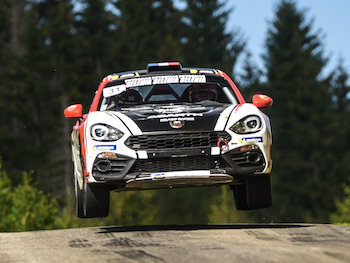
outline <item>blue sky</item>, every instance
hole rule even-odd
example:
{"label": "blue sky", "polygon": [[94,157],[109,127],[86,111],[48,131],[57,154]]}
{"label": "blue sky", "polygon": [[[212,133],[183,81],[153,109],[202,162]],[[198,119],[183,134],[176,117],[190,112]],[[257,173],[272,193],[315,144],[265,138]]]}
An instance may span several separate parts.
{"label": "blue sky", "polygon": [[[347,71],[350,75],[350,0],[296,0],[298,9],[307,9],[306,16],[307,22],[314,18],[313,27],[313,33],[321,29],[321,36],[325,36],[321,40],[325,54],[330,57],[330,59],[324,73],[327,73],[336,68],[340,57],[344,59],[344,64]],[[228,27],[230,29],[239,27],[247,40],[247,48],[252,52],[254,61],[263,69],[263,62],[260,55],[265,51],[264,46],[269,22],[273,21],[274,15],[275,5],[281,1],[277,0],[226,0],[227,7],[233,7],[234,9],[230,16]],[[239,71],[239,64],[237,68]]]}

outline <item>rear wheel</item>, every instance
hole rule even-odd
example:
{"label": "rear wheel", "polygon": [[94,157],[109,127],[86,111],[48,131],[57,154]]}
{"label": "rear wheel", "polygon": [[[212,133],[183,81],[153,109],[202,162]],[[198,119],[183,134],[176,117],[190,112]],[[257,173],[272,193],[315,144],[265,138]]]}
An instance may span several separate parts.
{"label": "rear wheel", "polygon": [[272,197],[271,178],[270,173],[266,175],[249,175],[244,178],[243,184],[239,185],[236,185],[233,187],[235,202],[237,210],[250,210],[270,207],[272,204]]}
{"label": "rear wheel", "polygon": [[84,198],[83,203],[84,211],[84,216],[88,218],[99,217],[104,217],[108,216],[109,211],[110,193],[110,188],[108,185],[100,184],[87,183],[85,179],[84,181]]}

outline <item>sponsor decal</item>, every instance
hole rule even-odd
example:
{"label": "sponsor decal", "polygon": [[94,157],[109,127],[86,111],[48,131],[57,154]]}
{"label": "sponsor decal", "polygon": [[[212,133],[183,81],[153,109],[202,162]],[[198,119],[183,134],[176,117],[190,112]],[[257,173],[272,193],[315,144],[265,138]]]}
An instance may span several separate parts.
{"label": "sponsor decal", "polygon": [[243,138],[239,138],[239,143],[243,143],[256,142],[263,142],[263,138],[261,137],[247,137]]}
{"label": "sponsor decal", "polygon": [[171,75],[167,76],[158,76],[152,77],[152,83],[153,85],[160,84],[177,83],[179,83],[179,77],[176,75]]}
{"label": "sponsor decal", "polygon": [[185,120],[190,121],[194,121],[195,117],[202,117],[203,115],[203,113],[176,113],[172,114],[166,114],[152,115],[147,117],[147,119],[159,119],[161,123],[162,122],[173,121],[179,120],[180,121]]}
{"label": "sponsor decal", "polygon": [[142,77],[140,78],[126,79],[125,82],[126,87],[145,86],[150,85],[152,85],[152,78],[150,77]]}
{"label": "sponsor decal", "polygon": [[144,86],[160,84],[167,84],[188,83],[206,83],[206,76],[204,75],[166,75],[162,76],[142,77],[127,79],[125,81],[126,88],[140,86]]}
{"label": "sponsor decal", "polygon": [[206,76],[204,75],[181,75],[179,76],[180,78],[180,83],[205,83],[206,81]]}
{"label": "sponsor decal", "polygon": [[173,106],[162,106],[158,108],[153,109],[160,114],[173,114],[187,112],[191,112],[192,110],[201,111],[205,111],[206,109],[206,107],[200,106],[199,105],[193,106],[193,105],[189,107],[190,106],[184,105],[177,105]]}
{"label": "sponsor decal", "polygon": [[179,118],[166,118],[160,119],[160,121],[161,123],[166,122],[181,122],[188,121],[192,121],[196,120],[192,117],[181,117]]}
{"label": "sponsor decal", "polygon": [[105,97],[109,97],[120,94],[122,92],[126,90],[126,85],[124,84],[120,85],[112,86],[111,87],[105,88],[103,90],[103,96]]}
{"label": "sponsor decal", "polygon": [[93,150],[106,151],[114,151],[118,148],[117,147],[116,145],[94,145],[93,148]]}
{"label": "sponsor decal", "polygon": [[155,173],[157,174],[153,174],[151,175],[153,179],[164,179],[165,178],[165,174],[163,173]]}
{"label": "sponsor decal", "polygon": [[175,113],[173,114],[166,114],[152,115],[147,117],[147,119],[159,119],[159,122],[163,123],[165,122],[169,122],[170,126],[173,128],[182,128],[186,121],[194,121],[195,119],[195,117],[202,117],[203,115],[203,113]]}
{"label": "sponsor decal", "polygon": [[155,173],[151,174],[152,179],[154,180],[158,179],[177,178],[177,177],[181,178],[188,177],[192,177],[207,178],[210,176],[210,171],[208,170],[198,170],[194,171],[181,171],[173,172],[159,173]]}

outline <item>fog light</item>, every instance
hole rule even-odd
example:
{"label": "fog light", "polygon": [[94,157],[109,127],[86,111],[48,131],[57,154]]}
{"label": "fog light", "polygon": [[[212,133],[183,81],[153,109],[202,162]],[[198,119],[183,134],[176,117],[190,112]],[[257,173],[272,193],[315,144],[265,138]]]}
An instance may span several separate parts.
{"label": "fog light", "polygon": [[102,172],[106,172],[110,170],[111,169],[111,165],[110,161],[106,160],[101,160],[99,161],[95,164],[98,171]]}
{"label": "fog light", "polygon": [[108,158],[112,159],[117,158],[117,155],[114,153],[108,152],[104,152],[106,153],[100,153],[98,156],[98,158]]}
{"label": "fog light", "polygon": [[256,149],[258,149],[258,146],[254,145],[247,145],[240,147],[240,151],[246,151]]}
{"label": "fog light", "polygon": [[261,159],[262,157],[261,153],[255,152],[251,152],[247,157],[247,161],[250,163],[254,164],[258,163]]}

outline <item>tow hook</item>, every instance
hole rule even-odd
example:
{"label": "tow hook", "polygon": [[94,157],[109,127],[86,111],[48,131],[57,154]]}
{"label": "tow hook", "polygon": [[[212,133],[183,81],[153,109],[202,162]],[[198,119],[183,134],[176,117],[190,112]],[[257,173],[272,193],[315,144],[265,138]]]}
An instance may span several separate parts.
{"label": "tow hook", "polygon": [[217,145],[220,149],[221,150],[226,150],[228,148],[228,144],[227,139],[221,138],[220,137],[217,143]]}

